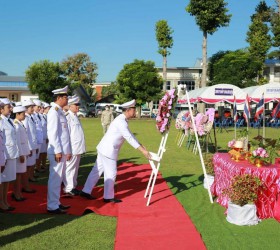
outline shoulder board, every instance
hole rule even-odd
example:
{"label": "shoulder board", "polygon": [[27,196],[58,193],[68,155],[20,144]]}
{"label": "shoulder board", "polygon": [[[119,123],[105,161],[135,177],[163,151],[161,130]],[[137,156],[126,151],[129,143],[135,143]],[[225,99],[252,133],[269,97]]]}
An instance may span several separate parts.
{"label": "shoulder board", "polygon": [[0,117],[0,121],[2,119],[1,115]]}
{"label": "shoulder board", "polygon": [[55,107],[55,110],[58,111],[58,107]]}
{"label": "shoulder board", "polygon": [[18,124],[18,120],[14,120],[14,124]]}
{"label": "shoulder board", "polygon": [[68,111],[67,113],[66,111],[65,116],[69,115]]}

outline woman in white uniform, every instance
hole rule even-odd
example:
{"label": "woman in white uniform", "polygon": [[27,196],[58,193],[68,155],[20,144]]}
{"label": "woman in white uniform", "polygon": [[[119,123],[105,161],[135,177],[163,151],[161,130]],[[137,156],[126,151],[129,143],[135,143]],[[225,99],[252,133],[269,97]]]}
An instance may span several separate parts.
{"label": "woman in white uniform", "polygon": [[1,108],[2,128],[4,142],[5,146],[4,148],[7,160],[6,159],[5,169],[1,175],[1,179],[2,183],[0,191],[0,208],[5,211],[12,211],[16,208],[10,206],[7,200],[7,195],[10,182],[16,180],[16,160],[19,156],[19,152],[17,144],[16,132],[15,127],[12,121],[9,117],[11,115],[12,107],[9,99],[5,98],[1,100],[4,104]]}
{"label": "woman in white uniform", "polygon": [[22,122],[25,118],[25,114],[26,108],[22,106],[18,106],[13,108],[13,112],[16,116],[14,123],[16,130],[18,149],[19,147],[19,157],[17,158],[16,167],[16,180],[14,184],[14,191],[12,194],[12,198],[16,201],[21,202],[19,201],[23,201],[27,198],[24,198],[21,192],[21,182],[22,176],[27,170],[26,165],[27,167],[27,157],[30,153],[30,149],[29,149],[27,132]]}

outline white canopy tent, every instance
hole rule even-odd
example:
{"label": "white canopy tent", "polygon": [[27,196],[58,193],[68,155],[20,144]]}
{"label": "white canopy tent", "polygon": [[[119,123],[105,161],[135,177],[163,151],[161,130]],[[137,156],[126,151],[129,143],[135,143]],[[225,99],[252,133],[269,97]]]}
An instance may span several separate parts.
{"label": "white canopy tent", "polygon": [[279,102],[280,100],[280,83],[269,83],[267,84],[256,86],[248,87],[242,90],[250,97],[250,98],[252,102],[258,103],[263,93],[265,102],[266,103],[277,101]]}
{"label": "white canopy tent", "polygon": [[[227,102],[233,104],[234,100],[234,96],[235,96],[237,105],[238,104],[240,104],[244,103],[246,97],[246,93],[241,89],[238,87],[234,85],[228,84],[219,84],[211,86],[202,88],[191,91],[189,93],[190,102],[192,103],[197,102],[202,102],[210,104],[213,104],[221,102]],[[187,101],[187,98],[185,94],[178,102],[179,103],[183,103]]]}

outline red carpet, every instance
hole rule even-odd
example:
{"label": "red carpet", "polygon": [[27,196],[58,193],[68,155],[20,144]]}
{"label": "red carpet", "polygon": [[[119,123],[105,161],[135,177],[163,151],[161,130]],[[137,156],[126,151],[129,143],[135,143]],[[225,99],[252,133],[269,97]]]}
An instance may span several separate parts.
{"label": "red carpet", "polygon": [[[68,209],[68,214],[81,216],[85,213],[91,212],[95,212],[97,214],[109,216],[118,216],[118,207],[116,204],[108,203],[103,203],[103,188],[95,188],[93,194],[93,195],[99,199],[95,200],[89,200],[76,196],[72,198],[67,197],[63,196],[61,197],[60,202],[65,205],[71,205],[71,209]],[[11,200],[10,195],[9,196],[9,200],[10,204],[17,208],[11,213],[23,213],[40,214],[47,213],[47,186],[37,185],[33,185],[32,188],[38,191],[34,194],[22,193],[28,199],[23,202],[18,202]]]}
{"label": "red carpet", "polygon": [[123,199],[123,202],[118,205],[118,220],[115,244],[115,250],[124,250],[129,249],[138,250],[175,249],[206,249],[206,248],[199,234],[181,205],[177,200],[170,190],[162,177],[158,176],[151,201],[150,206],[146,206],[147,199],[143,198],[150,174],[151,170],[150,165],[142,165],[138,166],[126,164],[118,168],[118,173],[117,198]]}
{"label": "red carpet", "polygon": [[[143,198],[151,171],[150,165],[135,165],[127,163],[118,167],[118,172],[116,190],[116,198],[123,199],[122,203],[115,204],[103,202],[103,188],[94,188],[93,195],[99,199],[95,200],[87,200],[80,197],[68,198],[61,198],[61,203],[65,205],[71,205],[68,214],[77,215],[81,215],[88,212],[94,212],[101,215],[118,216],[118,220],[115,244],[115,250],[138,249],[144,250],[185,249],[206,249],[202,240],[199,234],[181,205],[168,187],[163,178],[159,174],[151,201],[150,206],[146,206],[147,199]],[[23,194],[28,199],[23,202],[10,201],[12,206],[16,207],[15,213],[30,213],[35,214],[46,213],[47,186],[33,185],[33,188],[38,191],[34,194]]]}

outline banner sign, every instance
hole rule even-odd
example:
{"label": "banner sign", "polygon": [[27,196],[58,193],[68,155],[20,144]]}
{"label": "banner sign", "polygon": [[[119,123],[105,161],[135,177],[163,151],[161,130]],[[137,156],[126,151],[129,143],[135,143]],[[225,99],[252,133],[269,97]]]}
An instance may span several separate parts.
{"label": "banner sign", "polygon": [[233,96],[233,89],[229,88],[215,88],[215,95],[231,96]]}
{"label": "banner sign", "polygon": [[276,94],[277,96],[277,93],[280,97],[280,87],[270,87],[266,88],[266,94],[269,95],[275,95]]}

